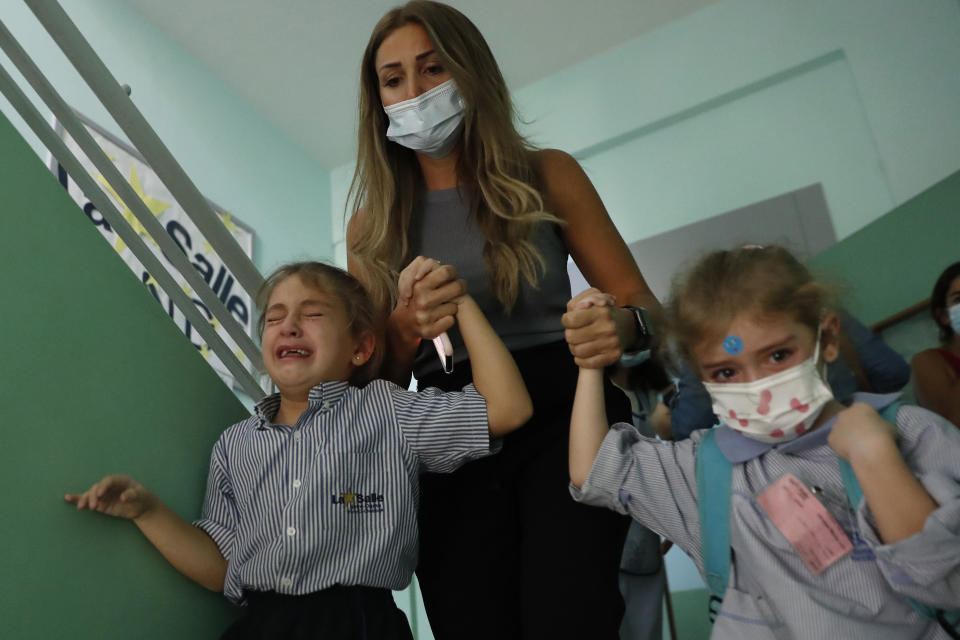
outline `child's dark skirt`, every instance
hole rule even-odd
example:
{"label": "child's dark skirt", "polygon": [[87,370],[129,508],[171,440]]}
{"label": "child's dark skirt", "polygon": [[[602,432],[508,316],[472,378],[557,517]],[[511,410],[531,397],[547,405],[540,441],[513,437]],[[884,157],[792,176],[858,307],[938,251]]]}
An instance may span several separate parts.
{"label": "child's dark skirt", "polygon": [[244,614],[221,635],[221,640],[266,640],[271,639],[312,640],[318,638],[341,640],[413,640],[405,615],[396,607],[390,590],[369,587],[336,585],[321,591],[301,596],[278,594],[274,592],[246,592],[248,606]]}

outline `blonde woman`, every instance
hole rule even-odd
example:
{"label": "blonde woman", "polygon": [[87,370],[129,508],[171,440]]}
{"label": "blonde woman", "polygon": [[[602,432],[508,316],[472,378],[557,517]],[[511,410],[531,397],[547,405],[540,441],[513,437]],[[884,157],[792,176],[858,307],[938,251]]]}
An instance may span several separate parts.
{"label": "blonde woman", "polygon": [[[385,376],[406,385],[412,371],[421,387],[456,388],[471,372],[454,325],[455,299],[468,288],[516,359],[534,402],[534,416],[521,430],[504,439],[502,452],[487,461],[472,462],[450,477],[426,475],[421,479],[420,562],[417,572],[435,638],[615,638],[624,607],[617,590],[618,565],[628,521],[615,514],[575,504],[569,494],[567,464],[569,423],[578,365],[602,366],[616,363],[623,354],[644,348],[651,337],[644,309],[659,308],[586,174],[572,157],[560,151],[534,149],[516,130],[508,89],[490,50],[477,28],[457,10],[435,2],[415,1],[389,11],[375,27],[362,60],[358,160],[351,191],[353,215],[348,224],[348,264],[388,315]],[[567,310],[570,293],[566,264],[570,254],[591,285],[616,296],[616,304],[634,306]],[[429,340],[447,329],[454,344],[455,372],[445,376]],[[629,421],[629,402],[608,384],[607,411]],[[414,259],[421,260],[423,277],[398,279],[398,273]]]}

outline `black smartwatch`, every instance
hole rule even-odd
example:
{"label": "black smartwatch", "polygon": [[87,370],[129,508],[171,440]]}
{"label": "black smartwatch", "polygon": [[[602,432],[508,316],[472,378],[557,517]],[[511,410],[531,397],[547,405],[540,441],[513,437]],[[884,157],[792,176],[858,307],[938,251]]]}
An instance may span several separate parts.
{"label": "black smartwatch", "polygon": [[679,393],[679,388],[677,382],[672,382],[670,386],[659,394],[658,395],[660,400],[670,409],[675,408],[675,404]]}
{"label": "black smartwatch", "polygon": [[646,360],[650,356],[646,352],[651,348],[653,333],[653,328],[647,312],[645,308],[628,305],[621,308],[630,311],[634,319],[636,338],[632,351],[625,351],[621,357],[620,364],[626,367],[636,366]]}

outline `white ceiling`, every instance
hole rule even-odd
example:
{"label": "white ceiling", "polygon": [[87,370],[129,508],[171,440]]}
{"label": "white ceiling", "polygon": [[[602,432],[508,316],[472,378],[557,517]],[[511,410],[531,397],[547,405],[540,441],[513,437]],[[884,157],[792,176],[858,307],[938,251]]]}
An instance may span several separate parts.
{"label": "white ceiling", "polygon": [[[372,27],[383,13],[398,2],[388,0],[126,0],[137,11],[246,100],[271,123],[301,145],[323,165],[331,168],[353,161],[355,152],[355,119],[359,62]],[[520,88],[591,56],[686,15],[717,0],[451,0],[451,4],[468,16],[485,35],[512,89]]]}

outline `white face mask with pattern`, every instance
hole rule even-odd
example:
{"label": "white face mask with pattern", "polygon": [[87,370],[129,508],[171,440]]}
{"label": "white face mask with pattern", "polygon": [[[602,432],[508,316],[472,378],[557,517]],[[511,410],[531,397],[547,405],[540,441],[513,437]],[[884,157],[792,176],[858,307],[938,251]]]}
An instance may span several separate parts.
{"label": "white face mask with pattern", "polygon": [[386,133],[388,139],[412,150],[434,158],[446,157],[455,147],[461,133],[464,103],[452,78],[414,98],[384,107],[390,123]]}
{"label": "white face mask with pattern", "polygon": [[825,406],[834,396],[817,369],[820,335],[818,331],[813,357],[797,365],[761,379],[746,383],[703,383],[713,401],[713,410],[724,424],[747,437],[769,443],[787,442],[808,432]]}

